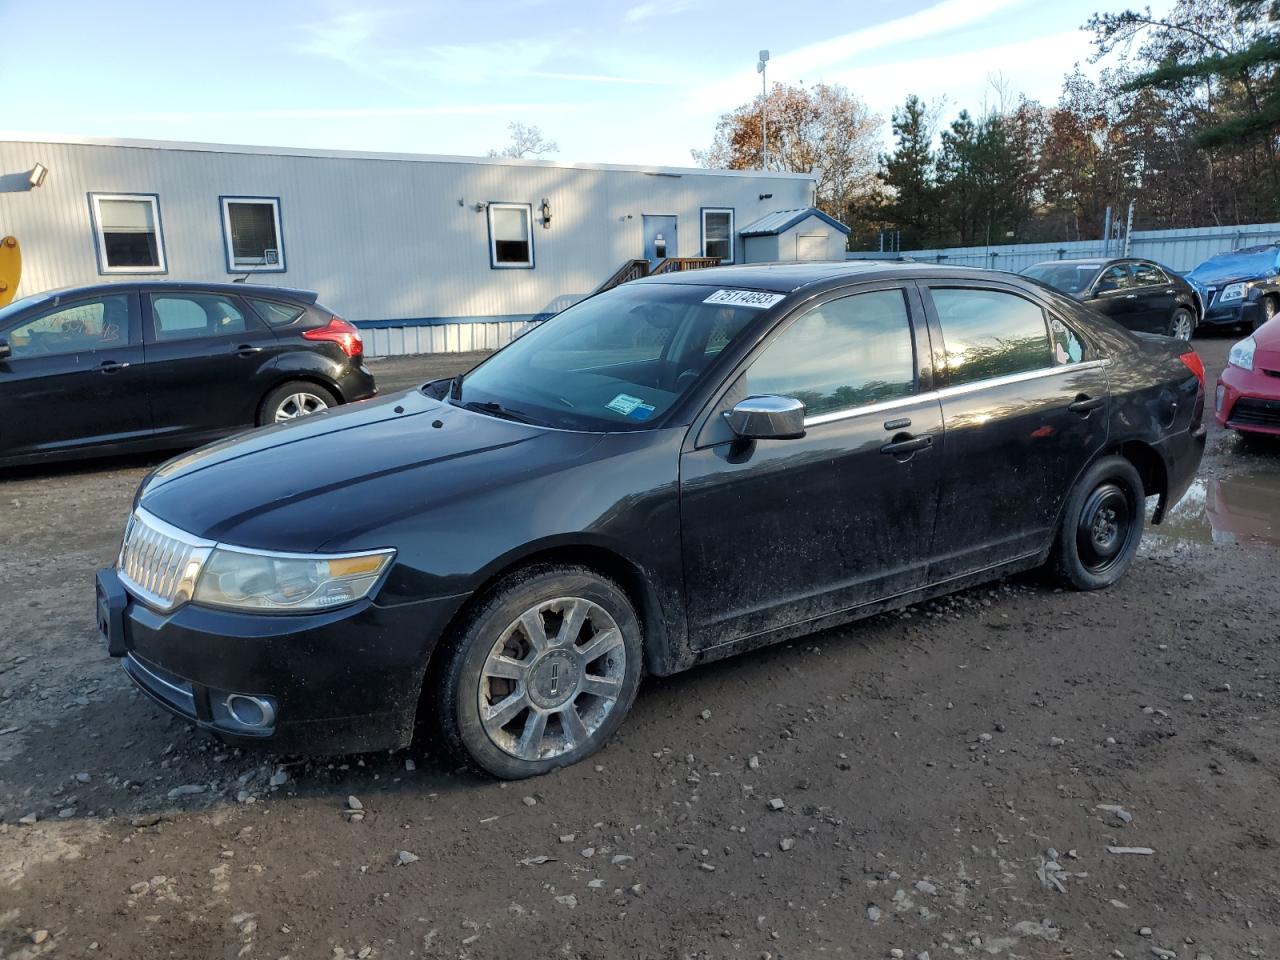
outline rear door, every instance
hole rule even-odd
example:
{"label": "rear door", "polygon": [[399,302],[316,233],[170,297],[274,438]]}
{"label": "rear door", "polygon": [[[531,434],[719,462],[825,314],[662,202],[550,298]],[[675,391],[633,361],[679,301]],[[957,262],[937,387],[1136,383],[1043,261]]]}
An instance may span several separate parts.
{"label": "rear door", "polygon": [[11,321],[0,334],[10,346],[11,356],[0,361],[0,457],[62,453],[103,443],[124,443],[146,439],[152,431],[145,380],[137,293],[124,289],[47,304]]}
{"label": "rear door", "polygon": [[1159,333],[1168,333],[1175,302],[1175,289],[1171,281],[1157,265],[1149,262],[1136,261],[1129,264],[1132,281],[1132,292],[1137,295],[1139,322],[1143,330]]}
{"label": "rear door", "polygon": [[260,403],[270,385],[270,372],[282,347],[272,330],[238,297],[218,291],[174,288],[143,294],[146,341],[146,370],[153,419],[158,435],[214,435],[235,427],[254,425]]}
{"label": "rear door", "polygon": [[1074,480],[1103,447],[1107,439],[1109,392],[1104,362],[1073,324],[1047,311],[1021,290],[999,284],[935,280],[926,285],[934,342],[942,344],[939,366],[946,442],[940,464],[942,487],[929,580],[935,582],[1026,557],[1045,549],[1055,533],[1058,515]]}
{"label": "rear door", "polygon": [[[763,634],[911,590],[924,584],[936,512],[942,437],[940,404],[916,358],[930,356],[925,327],[916,292],[913,285],[889,285],[856,293],[840,292],[784,321],[733,377],[682,456],[680,473],[682,537],[691,643],[699,649]],[[744,397],[759,395],[781,395],[802,399],[807,407],[806,434],[797,440],[737,441],[721,415]]]}

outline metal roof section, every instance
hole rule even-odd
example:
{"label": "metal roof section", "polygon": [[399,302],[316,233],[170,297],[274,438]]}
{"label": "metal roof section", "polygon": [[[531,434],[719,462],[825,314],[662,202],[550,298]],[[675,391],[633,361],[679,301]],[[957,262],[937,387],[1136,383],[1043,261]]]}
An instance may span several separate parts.
{"label": "metal roof section", "polygon": [[[53,134],[0,131],[0,142],[109,147],[206,153],[296,157],[319,159],[346,159],[416,163],[434,163],[625,172],[640,173],[664,177],[702,176],[816,181],[812,174],[750,170],[735,170],[576,162],[553,160],[498,158],[389,152],[373,152],[274,146],[264,146],[117,138],[81,137]],[[829,218],[825,218],[848,233],[848,229]]]}
{"label": "metal roof section", "polygon": [[816,216],[830,226],[847,235],[851,229],[815,207],[807,208],[775,211],[760,218],[738,231],[742,237],[779,235],[807,218]]}

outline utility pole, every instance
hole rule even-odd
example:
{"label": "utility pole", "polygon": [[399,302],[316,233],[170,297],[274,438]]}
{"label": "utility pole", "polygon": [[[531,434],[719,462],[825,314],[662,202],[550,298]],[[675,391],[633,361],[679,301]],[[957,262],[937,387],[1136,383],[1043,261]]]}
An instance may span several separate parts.
{"label": "utility pole", "polygon": [[760,50],[757,66],[757,72],[761,74],[762,80],[762,132],[761,155],[761,170],[767,170],[768,162],[767,131],[767,81],[766,66],[770,57],[769,50]]}
{"label": "utility pole", "polygon": [[1123,248],[1123,256],[1128,257],[1131,249],[1131,237],[1136,201],[1131,199],[1128,207],[1128,211],[1125,229],[1125,234]]}

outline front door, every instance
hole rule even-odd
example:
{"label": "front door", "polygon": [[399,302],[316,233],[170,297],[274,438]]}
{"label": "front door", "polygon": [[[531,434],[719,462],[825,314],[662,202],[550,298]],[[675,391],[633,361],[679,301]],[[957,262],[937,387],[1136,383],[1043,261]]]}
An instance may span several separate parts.
{"label": "front door", "polygon": [[[693,646],[703,648],[771,632],[923,586],[935,519],[943,438],[940,403],[919,380],[916,356],[929,356],[923,320],[913,328],[911,313],[919,314],[915,290],[892,286],[851,295],[846,291],[788,321],[752,356],[682,456],[680,474],[682,536],[689,631]],[[721,414],[743,398],[776,394],[801,399],[806,405],[806,434],[800,439],[747,442],[735,440]]]}
{"label": "front door", "polygon": [[1132,277],[1126,264],[1116,264],[1105,269],[1095,283],[1088,305],[1129,329],[1140,329],[1141,320],[1138,295],[1132,288]]}
{"label": "front door", "polygon": [[58,453],[98,444],[130,442],[146,438],[152,431],[143,367],[143,355],[136,293],[121,291],[59,301],[20,316],[0,332],[12,354],[0,362],[0,458]]}
{"label": "front door", "polygon": [[930,580],[936,582],[1035,554],[1048,546],[1065,499],[1076,478],[1105,445],[1108,428],[1108,384],[1102,358],[1091,354],[1088,342],[1070,325],[1013,289],[951,281],[929,284],[930,304],[940,331],[943,358],[939,365],[946,443],[940,465],[943,477]]}
{"label": "front door", "polygon": [[239,298],[214,291],[168,290],[144,297],[147,375],[154,424],[158,435],[211,436],[233,427],[253,425],[265,391],[262,370],[272,364],[282,347],[273,332],[255,316]]}
{"label": "front door", "polygon": [[678,256],[677,231],[678,222],[676,216],[660,215],[643,215],[644,255],[652,268],[664,259]]}

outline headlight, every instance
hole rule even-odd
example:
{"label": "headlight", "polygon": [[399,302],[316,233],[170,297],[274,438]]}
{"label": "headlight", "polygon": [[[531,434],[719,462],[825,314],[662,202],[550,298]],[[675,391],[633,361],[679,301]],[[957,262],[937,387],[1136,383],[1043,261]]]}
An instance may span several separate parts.
{"label": "headlight", "polygon": [[1229,352],[1228,361],[1231,365],[1250,371],[1254,370],[1254,355],[1256,348],[1256,340],[1251,336],[1234,344]]}
{"label": "headlight", "polygon": [[224,608],[278,611],[314,611],[350,603],[367,595],[394,558],[392,549],[345,555],[310,555],[276,554],[219,546],[214,548],[205,564],[192,599],[197,603]]}
{"label": "headlight", "polygon": [[1245,282],[1237,282],[1226,285],[1223,289],[1220,299],[1222,302],[1234,300],[1239,300],[1244,298],[1249,284]]}

